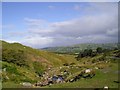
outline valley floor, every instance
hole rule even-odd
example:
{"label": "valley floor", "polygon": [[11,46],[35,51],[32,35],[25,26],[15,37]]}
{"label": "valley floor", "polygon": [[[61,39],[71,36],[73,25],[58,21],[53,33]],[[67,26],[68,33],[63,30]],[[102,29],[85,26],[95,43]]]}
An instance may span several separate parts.
{"label": "valley floor", "polygon": [[[103,88],[104,86],[108,86],[110,88],[118,88],[118,83],[119,85],[118,78],[118,74],[120,74],[120,71],[118,71],[118,64],[116,63],[108,63],[106,64],[105,62],[106,66],[106,67],[102,69],[95,69],[95,76],[91,78],[81,78],[76,81],[72,82],[68,82],[58,83],[50,85],[42,86],[43,87],[37,86],[33,86],[30,88]],[[60,70],[62,73],[62,69],[65,70],[65,67],[67,71],[68,69],[68,72],[71,72],[74,76],[74,73],[80,71],[80,69],[75,67],[79,67],[75,65],[73,68],[72,68],[67,69],[66,67],[68,66],[61,67],[63,68],[59,67],[55,68],[51,70],[48,72],[46,73],[49,73],[51,76],[53,73],[57,75],[58,74],[60,74]],[[23,86],[17,83],[10,81],[6,82],[3,83],[3,88],[19,88],[23,87]],[[83,65],[85,66],[81,66],[81,68],[84,67],[90,67],[87,65]],[[95,68],[94,65],[90,68],[94,68],[93,69]],[[103,63],[100,64],[103,65]]]}

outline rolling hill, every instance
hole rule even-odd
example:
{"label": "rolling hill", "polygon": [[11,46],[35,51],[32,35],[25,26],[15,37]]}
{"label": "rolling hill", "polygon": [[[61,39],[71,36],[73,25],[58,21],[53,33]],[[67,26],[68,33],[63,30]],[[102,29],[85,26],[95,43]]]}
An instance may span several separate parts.
{"label": "rolling hill", "polygon": [[87,49],[93,49],[94,50],[98,47],[100,47],[104,49],[113,49],[118,47],[118,44],[116,43],[108,43],[104,44],[98,43],[100,44],[90,43],[87,43],[83,44],[78,44],[69,46],[57,47],[49,47],[43,48],[43,50],[52,51],[50,52],[64,53],[71,53],[69,54],[79,53],[79,52],[84,50]]}
{"label": "rolling hill", "polygon": [[[49,65],[45,67],[49,67],[50,64],[52,67],[62,65],[64,63],[75,62],[75,59],[70,57],[71,56],[67,55],[65,57],[62,55],[60,55],[46,51],[42,50],[35,49],[27,46],[25,46],[19,43],[8,43],[4,41],[2,41],[2,46],[3,56],[5,51],[5,54],[12,53],[13,53],[17,54],[17,50],[18,51],[21,51],[22,53],[22,55],[23,53],[25,57],[24,58],[27,63],[28,61],[30,65],[30,62],[34,62],[34,61],[42,63],[47,65]],[[8,52],[11,50],[13,52]],[[19,54],[20,54],[19,52],[18,55]]]}

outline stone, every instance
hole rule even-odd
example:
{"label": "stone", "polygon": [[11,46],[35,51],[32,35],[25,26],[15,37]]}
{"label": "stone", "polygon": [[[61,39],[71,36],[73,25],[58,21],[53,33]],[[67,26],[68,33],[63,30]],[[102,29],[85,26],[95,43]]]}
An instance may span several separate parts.
{"label": "stone", "polygon": [[32,84],[28,82],[24,82],[21,84],[25,87],[31,87],[32,85]]}
{"label": "stone", "polygon": [[7,79],[9,80],[9,77],[7,75],[6,78]]}
{"label": "stone", "polygon": [[6,68],[4,68],[3,71],[6,72]]}
{"label": "stone", "polygon": [[48,68],[48,70],[51,70],[51,68]]}
{"label": "stone", "polygon": [[95,69],[100,69],[97,67],[95,67]]}
{"label": "stone", "polygon": [[62,67],[59,68],[62,69]]}

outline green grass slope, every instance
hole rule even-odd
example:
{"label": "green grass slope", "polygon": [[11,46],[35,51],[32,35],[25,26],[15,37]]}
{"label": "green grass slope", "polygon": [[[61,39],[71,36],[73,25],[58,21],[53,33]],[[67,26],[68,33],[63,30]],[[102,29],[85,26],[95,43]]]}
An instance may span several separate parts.
{"label": "green grass slope", "polygon": [[[2,76],[3,87],[5,87],[10,83],[14,85],[14,84],[17,85],[13,87],[17,87],[19,86],[21,82],[29,82],[34,83],[40,80],[40,78],[38,76],[43,74],[49,67],[55,68],[56,67],[62,66],[65,63],[69,63],[67,64],[73,63],[77,63],[77,62],[73,56],[69,55],[62,55],[49,52],[41,50],[34,49],[30,47],[22,45],[23,44],[17,43],[8,43],[4,41],[0,41],[2,44],[2,49],[1,47],[2,53],[2,62],[0,62],[1,65],[2,63],[2,68],[3,72],[1,73],[0,73],[3,77]],[[11,86],[12,88],[12,85]]]}
{"label": "green grass slope", "polygon": [[[24,54],[25,57],[22,58],[28,63],[26,64],[30,64],[34,62],[35,61],[46,64],[46,65],[54,67],[55,66],[63,65],[65,63],[69,63],[73,62],[76,63],[76,60],[72,57],[69,55],[62,55],[49,52],[41,50],[30,48],[32,47],[28,47],[18,43],[8,43],[4,41],[2,41],[2,47],[3,55],[5,51],[5,54],[9,55],[11,52],[9,51],[14,51],[11,53],[19,54]],[[21,51],[22,53],[14,53],[17,52],[18,51]],[[9,56],[8,58],[10,58]]]}

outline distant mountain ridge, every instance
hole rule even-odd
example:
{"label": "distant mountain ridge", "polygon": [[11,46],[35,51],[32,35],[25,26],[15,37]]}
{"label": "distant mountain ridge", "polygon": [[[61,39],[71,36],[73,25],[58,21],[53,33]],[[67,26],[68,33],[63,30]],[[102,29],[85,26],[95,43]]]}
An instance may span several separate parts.
{"label": "distant mountain ridge", "polygon": [[77,53],[86,49],[93,49],[94,50],[98,47],[100,47],[104,49],[111,49],[118,48],[118,44],[116,43],[104,43],[106,44],[101,43],[97,44],[99,43],[87,43],[83,44],[78,44],[69,46],[57,47],[49,47],[43,48],[43,50],[52,51],[52,52],[65,53]]}

